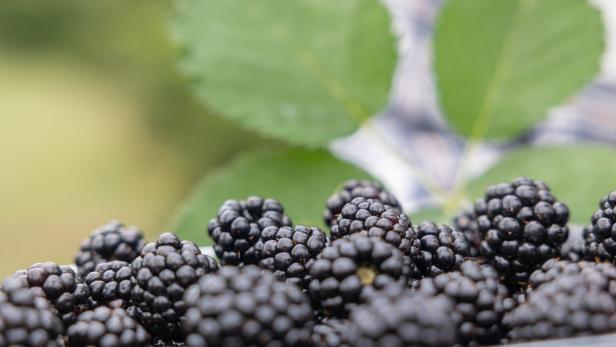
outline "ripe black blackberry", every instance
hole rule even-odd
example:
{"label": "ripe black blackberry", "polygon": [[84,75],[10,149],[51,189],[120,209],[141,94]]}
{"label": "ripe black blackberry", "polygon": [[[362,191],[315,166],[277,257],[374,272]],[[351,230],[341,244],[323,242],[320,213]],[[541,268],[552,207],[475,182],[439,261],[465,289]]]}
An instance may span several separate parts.
{"label": "ripe black blackberry", "polygon": [[276,199],[264,199],[260,197],[252,196],[243,201],[230,200],[225,201],[219,210],[217,217],[211,220],[208,225],[208,233],[213,240],[215,253],[223,265],[258,264],[259,257],[254,247],[255,243],[259,240],[262,230],[269,226],[292,226],[291,220],[284,213],[284,208]]}
{"label": "ripe black blackberry", "polygon": [[374,347],[384,346],[417,347],[451,347],[457,342],[457,325],[459,318],[454,311],[454,304],[448,297],[441,295],[434,296],[412,295],[406,293],[393,300],[387,296],[377,297],[365,304],[356,306],[350,313],[348,334],[347,335],[351,346]]}
{"label": "ripe black blackberry", "polygon": [[527,178],[517,178],[511,183],[502,183],[489,187],[484,198],[477,201],[474,207],[474,212],[478,229],[483,238],[480,249],[481,253],[489,259],[508,284],[513,287],[524,286],[530,274],[548,259],[560,256],[561,246],[567,239],[569,231],[567,226],[569,211],[566,205],[556,200],[545,183]]}
{"label": "ripe black blackberry", "polygon": [[583,234],[585,241],[585,254],[587,258],[602,261],[608,261],[616,263],[616,191],[614,191],[601,198],[598,209],[596,210],[591,219],[591,223],[584,228]]}
{"label": "ripe black blackberry", "polygon": [[498,344],[503,336],[504,332],[501,322],[503,315],[515,306],[515,302],[509,295],[508,289],[503,285],[499,283],[498,273],[492,266],[474,261],[466,261],[460,265],[460,270],[441,274],[433,278],[422,278],[417,292],[431,296],[442,294],[450,298],[455,304],[454,311],[462,317],[458,330],[458,343],[462,345],[485,345]]}
{"label": "ripe black blackberry", "polygon": [[258,252],[261,259],[259,263],[260,266],[273,271],[274,277],[280,280],[286,280],[304,288],[309,280],[308,268],[319,253],[323,250],[328,243],[328,239],[325,233],[315,227],[308,227],[301,225],[293,227],[282,227],[270,226],[263,229],[260,240],[256,243],[255,247]]}
{"label": "ripe black blackberry", "polygon": [[106,347],[128,346],[141,347],[150,346],[150,337],[146,330],[136,321],[122,308],[111,308],[102,306],[91,311],[87,311],[79,315],[76,322],[67,329],[68,346],[73,347],[89,346]]}
{"label": "ripe black blackberry", "polygon": [[478,255],[478,251],[462,232],[452,230],[448,225],[438,225],[432,222],[426,222],[421,223],[417,228],[417,238],[419,241],[419,252],[416,258],[416,264],[423,276],[427,276],[432,277],[442,273],[455,270],[467,259]]}
{"label": "ripe black blackberry", "polygon": [[359,302],[363,291],[366,287],[373,286],[380,287],[387,283],[404,279],[408,272],[403,254],[395,247],[379,238],[354,235],[349,238],[345,238],[337,240],[323,250],[309,269],[311,278],[308,291],[315,307],[328,317],[342,317],[346,315],[350,307]]}
{"label": "ripe black blackberry", "polygon": [[130,263],[139,255],[145,243],[142,232],[135,227],[127,227],[118,221],[110,221],[110,222],[92,232],[90,238],[83,240],[79,251],[75,258],[75,263],[81,276],[84,277],[90,272],[94,270],[98,264],[114,260],[126,261]]}
{"label": "ripe black blackberry", "polygon": [[90,306],[95,307],[103,305],[109,305],[115,307],[127,307],[129,303],[133,286],[131,268],[129,263],[121,261],[113,261],[97,265],[96,269],[88,274],[85,279],[85,282],[88,287],[91,297]]}
{"label": "ripe black blackberry", "polygon": [[61,335],[63,328],[62,323],[50,306],[46,299],[32,292],[33,290],[26,288],[20,288],[7,292],[0,292],[0,346],[46,347],[58,347],[63,346],[61,339]]}
{"label": "ripe black blackberry", "polygon": [[337,191],[329,197],[326,203],[326,209],[324,210],[323,217],[326,225],[331,226],[341,212],[343,207],[348,203],[355,198],[360,197],[367,199],[372,199],[379,200],[384,204],[397,209],[401,210],[400,202],[379,183],[375,181],[359,180],[347,180],[341,189]]}
{"label": "ripe black blackberry", "polygon": [[532,341],[557,338],[563,338],[580,335],[589,335],[613,332],[616,328],[616,300],[611,291],[614,286],[614,282],[603,276],[586,276],[582,274],[571,274],[559,276],[552,281],[543,284],[535,290],[528,293],[526,302],[520,305],[504,317],[503,322],[509,330],[508,339],[512,342]]}
{"label": "ripe black blackberry", "polygon": [[310,346],[310,335],[312,327],[312,309],[308,299],[297,286],[276,280],[271,272],[252,265],[241,267],[223,266],[217,273],[204,276],[186,291],[184,301],[190,304],[184,324],[184,330],[186,334],[185,344],[190,347],[213,346]]}
{"label": "ripe black blackberry", "polygon": [[616,280],[616,267],[611,263],[597,263],[589,261],[580,261],[578,262],[566,260],[550,259],[543,264],[540,268],[533,272],[529,278],[529,289],[534,290],[541,286],[542,284],[550,282],[559,277],[566,275],[581,274],[591,279],[594,277],[603,277],[612,281]]}
{"label": "ripe black blackberry", "polygon": [[314,347],[350,347],[347,334],[348,334],[349,326],[347,321],[335,319],[327,319],[314,326],[312,333],[312,342]]}
{"label": "ripe black blackberry", "polygon": [[412,257],[416,256],[419,249],[419,243],[416,237],[415,231],[408,217],[397,209],[390,208],[381,201],[372,199],[366,199],[362,197],[357,197],[345,205],[331,228],[331,238],[334,240],[354,234],[360,234],[372,237],[378,237],[399,248],[403,253]]}
{"label": "ripe black blackberry", "polygon": [[479,249],[482,241],[482,236],[477,225],[476,216],[473,209],[467,210],[464,210],[454,217],[453,222],[454,229],[463,233],[476,249]]}
{"label": "ripe black blackberry", "polygon": [[66,327],[72,324],[80,313],[87,310],[89,295],[89,291],[81,277],[75,273],[73,269],[67,266],[61,266],[52,262],[38,263],[25,270],[18,271],[11,276],[3,284],[2,290],[6,292],[10,292],[24,288],[31,288],[33,293],[39,296],[46,298],[51,304]]}
{"label": "ripe black blackberry", "polygon": [[149,330],[152,335],[171,340],[180,340],[184,337],[181,332],[181,326],[187,304],[183,299],[185,289],[196,282],[202,275],[216,271],[218,266],[214,259],[202,253],[196,244],[190,241],[181,241],[173,233],[163,233],[155,243],[150,243],[143,248],[140,256],[133,261],[131,268],[134,282],[131,297],[131,304],[135,306],[134,314],[138,321]]}

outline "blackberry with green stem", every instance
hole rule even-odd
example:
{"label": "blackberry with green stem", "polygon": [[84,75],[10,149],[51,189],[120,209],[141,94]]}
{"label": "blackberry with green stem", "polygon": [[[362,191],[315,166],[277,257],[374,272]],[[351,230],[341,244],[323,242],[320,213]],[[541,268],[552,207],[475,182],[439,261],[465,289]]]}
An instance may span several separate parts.
{"label": "blackberry with green stem", "polygon": [[494,266],[508,284],[513,288],[525,286],[531,273],[538,268],[548,259],[560,256],[561,246],[568,238],[569,231],[567,224],[569,217],[569,211],[566,205],[556,200],[545,183],[527,178],[517,178],[513,182],[497,184],[488,188],[484,198],[477,201],[474,206],[475,222],[482,237],[480,251]]}
{"label": "blackberry with green stem", "polygon": [[239,346],[299,346],[311,346],[311,332],[313,325],[312,308],[309,301],[300,288],[292,284],[276,280],[271,272],[252,265],[248,265],[240,268],[233,266],[224,266],[216,273],[204,275],[186,291],[184,299],[189,305],[184,324],[185,340],[187,347],[216,346],[224,347]]}
{"label": "blackberry with green stem", "polygon": [[292,222],[288,216],[284,214],[284,207],[276,199],[265,199],[253,195],[242,201],[228,200],[223,203],[216,217],[208,223],[208,233],[214,242],[213,249],[223,265],[257,264],[260,260],[258,253],[254,247],[261,235],[262,230],[269,226],[291,226]]}
{"label": "blackberry with green stem", "polygon": [[378,181],[358,180],[353,179],[345,182],[341,188],[329,197],[326,203],[326,208],[323,214],[323,218],[326,225],[332,226],[345,205],[355,198],[360,197],[367,199],[379,200],[384,204],[401,211],[402,209],[400,204],[397,199],[382,186]]}
{"label": "blackberry with green stem", "polygon": [[314,305],[318,309],[327,317],[344,317],[352,306],[359,303],[363,291],[368,287],[379,287],[391,282],[401,280],[405,281],[408,274],[408,270],[405,257],[398,248],[376,237],[368,237],[360,235],[353,235],[350,237],[337,240],[323,250],[309,269],[311,278],[308,291]]}
{"label": "blackberry with green stem", "polygon": [[263,229],[261,236],[255,247],[259,254],[260,260],[259,265],[262,267],[272,271],[275,277],[280,280],[285,280],[301,287],[305,288],[310,279],[308,269],[317,256],[329,242],[327,235],[318,228],[300,225],[293,227],[282,227],[270,226]]}
{"label": "blackberry with green stem", "polygon": [[133,288],[131,294],[131,303],[134,307],[134,315],[140,323],[148,329],[152,335],[171,341],[183,340],[183,336],[181,327],[188,304],[183,298],[186,288],[197,282],[200,277],[208,273],[215,272],[218,268],[216,261],[212,258],[202,253],[197,245],[190,241],[182,241],[175,235],[171,233],[162,233],[155,243],[150,243],[144,247],[139,257],[132,262],[131,267],[133,281]]}
{"label": "blackberry with green stem", "polygon": [[84,277],[89,273],[94,270],[98,264],[115,260],[125,261],[130,263],[140,254],[141,250],[145,244],[143,233],[137,227],[127,227],[118,221],[110,221],[110,222],[92,232],[92,235],[87,239],[83,240],[79,251],[75,258],[75,263],[81,276]]}

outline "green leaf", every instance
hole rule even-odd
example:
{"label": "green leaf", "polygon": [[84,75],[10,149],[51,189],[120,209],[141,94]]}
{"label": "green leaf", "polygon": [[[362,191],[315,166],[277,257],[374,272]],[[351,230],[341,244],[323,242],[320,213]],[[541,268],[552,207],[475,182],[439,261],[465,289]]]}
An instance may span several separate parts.
{"label": "green leaf", "polygon": [[451,216],[447,215],[442,208],[431,207],[433,208],[427,208],[411,213],[407,213],[411,219],[414,225],[418,225],[424,221],[431,221],[440,224],[446,224],[451,225]]}
{"label": "green leaf", "polygon": [[490,185],[511,180],[519,176],[526,176],[546,182],[553,192],[556,198],[564,202],[569,206],[571,213],[571,221],[577,224],[588,224],[593,213],[597,209],[600,198],[616,188],[616,149],[607,147],[584,145],[586,146],[549,147],[531,148],[514,151],[507,155],[482,177],[471,184],[471,191],[474,198],[482,197],[486,188]]}
{"label": "green leaf", "polygon": [[386,106],[396,60],[395,41],[390,32],[390,15],[378,0],[267,0],[253,1],[231,0],[184,0],[179,3],[175,24],[176,34],[186,50],[181,59],[181,66],[195,81],[194,87],[197,94],[219,113],[261,133],[298,144],[314,146],[326,145],[332,139],[352,133],[359,124]]}
{"label": "green leaf", "polygon": [[442,10],[435,31],[435,67],[440,94],[440,100],[446,116],[457,131],[476,140],[486,137],[500,139],[518,135],[544,117],[548,108],[560,103],[589,83],[599,69],[604,43],[602,20],[599,11],[583,0],[449,0]]}
{"label": "green leaf", "polygon": [[327,197],[345,180],[352,178],[368,178],[367,174],[348,164],[340,161],[323,150],[290,149],[285,151],[252,153],[241,157],[219,171],[205,177],[195,190],[193,194],[180,208],[171,224],[172,228],[184,238],[192,240],[202,245],[212,243],[207,234],[207,222],[215,216],[222,203],[228,199],[243,199],[251,195],[256,195],[278,199],[284,205],[286,213],[291,217],[294,223],[322,227],[322,214]]}

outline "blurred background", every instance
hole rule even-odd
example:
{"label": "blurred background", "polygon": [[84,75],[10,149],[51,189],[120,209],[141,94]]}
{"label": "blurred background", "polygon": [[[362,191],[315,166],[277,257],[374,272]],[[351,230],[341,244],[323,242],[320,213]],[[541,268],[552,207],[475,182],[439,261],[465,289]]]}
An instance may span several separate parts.
{"label": "blurred background", "polygon": [[93,229],[113,218],[141,227],[149,238],[162,231],[178,203],[186,196],[196,180],[215,166],[231,159],[231,155],[244,148],[267,147],[269,143],[213,115],[190,95],[187,82],[176,69],[175,60],[179,52],[170,39],[168,23],[172,3],[163,0],[59,1],[48,2],[12,0],[0,2],[0,190],[0,276],[42,260],[70,263],[81,239],[87,237]]}

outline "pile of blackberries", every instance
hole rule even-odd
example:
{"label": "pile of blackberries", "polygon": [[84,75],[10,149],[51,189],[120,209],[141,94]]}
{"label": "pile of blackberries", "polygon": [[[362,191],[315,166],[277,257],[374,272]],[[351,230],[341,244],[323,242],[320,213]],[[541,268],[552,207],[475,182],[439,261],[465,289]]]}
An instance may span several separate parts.
{"label": "pile of blackberries", "polygon": [[327,231],[315,226],[293,225],[279,200],[253,196],[241,201],[227,199],[206,227],[218,260],[205,254],[199,246],[170,233],[162,233],[155,242],[146,244],[141,230],[113,221],[96,230],[81,245],[73,267],[48,262],[38,263],[5,278],[0,289],[0,346],[187,346],[202,347],[260,346],[353,347],[386,346],[470,346],[493,345],[616,332],[616,191],[602,198],[584,233],[581,245],[569,248],[569,209],[556,199],[545,182],[522,178],[488,187],[485,196],[455,218],[451,226],[425,221],[414,226],[397,199],[377,182],[348,180],[327,201],[323,216]]}

